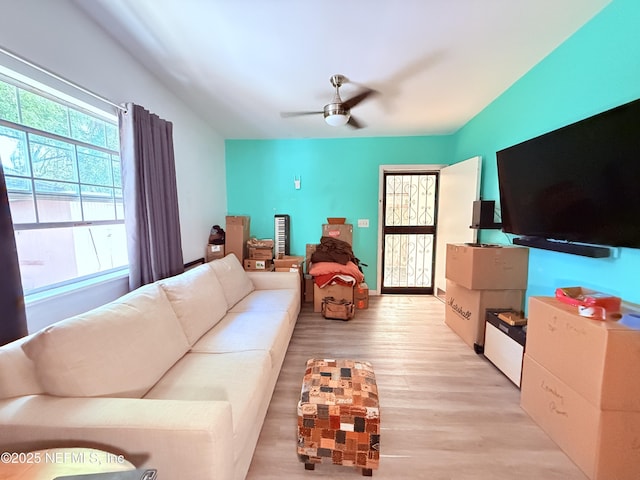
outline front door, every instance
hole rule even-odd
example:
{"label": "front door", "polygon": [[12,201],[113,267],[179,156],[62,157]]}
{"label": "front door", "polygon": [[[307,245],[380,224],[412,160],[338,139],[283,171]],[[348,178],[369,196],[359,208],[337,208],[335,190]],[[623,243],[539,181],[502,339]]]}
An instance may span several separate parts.
{"label": "front door", "polygon": [[438,178],[438,172],[384,172],[383,189],[382,274],[381,293],[416,294],[432,294],[434,278],[434,252],[435,248]]}

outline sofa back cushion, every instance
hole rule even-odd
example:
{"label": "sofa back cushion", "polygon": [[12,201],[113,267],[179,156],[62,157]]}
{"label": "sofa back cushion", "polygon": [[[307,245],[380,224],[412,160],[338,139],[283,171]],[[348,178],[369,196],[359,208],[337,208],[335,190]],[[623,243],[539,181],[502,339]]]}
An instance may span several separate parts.
{"label": "sofa back cushion", "polygon": [[0,347],[0,399],[43,393],[43,390],[39,383],[37,378],[34,364],[25,354],[22,348],[22,344],[29,338],[25,337],[8,344]]}
{"label": "sofa back cushion", "polygon": [[223,288],[224,295],[227,301],[228,307],[232,307],[247,295],[254,291],[255,287],[240,263],[237,257],[233,254],[229,254],[223,258],[210,262],[209,264],[216,274]]}
{"label": "sofa back cushion", "polygon": [[179,275],[163,280],[159,282],[166,294],[191,346],[205,333],[221,320],[227,312],[228,305],[220,282],[211,267],[205,264],[187,271]]}
{"label": "sofa back cushion", "polygon": [[34,361],[39,381],[46,393],[59,396],[89,397],[100,396],[141,398],[188,349],[189,344],[165,294],[157,283],[142,287],[109,304],[46,327],[24,343],[23,350]]}

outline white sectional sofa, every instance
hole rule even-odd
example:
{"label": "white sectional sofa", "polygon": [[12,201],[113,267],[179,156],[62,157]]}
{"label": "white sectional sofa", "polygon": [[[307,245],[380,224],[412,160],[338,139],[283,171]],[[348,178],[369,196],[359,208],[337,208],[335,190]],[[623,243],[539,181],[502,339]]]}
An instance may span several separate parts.
{"label": "white sectional sofa", "polygon": [[276,382],[300,309],[300,276],[295,272],[245,272],[235,256],[229,255],[176,276],[140,288],[113,302],[84,314],[70,318],[0,348],[0,451],[26,451],[65,446],[87,446],[121,454],[138,467],[157,468],[159,479],[225,480],[245,478]]}

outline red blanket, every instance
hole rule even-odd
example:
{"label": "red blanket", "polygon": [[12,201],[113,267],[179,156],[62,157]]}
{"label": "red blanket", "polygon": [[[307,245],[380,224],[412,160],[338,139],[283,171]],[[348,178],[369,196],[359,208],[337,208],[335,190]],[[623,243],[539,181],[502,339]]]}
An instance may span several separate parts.
{"label": "red blanket", "polygon": [[308,273],[314,277],[314,282],[321,288],[328,285],[337,284],[351,286],[358,284],[364,281],[364,275],[355,263],[349,262],[345,265],[335,262],[317,262],[312,264]]}
{"label": "red blanket", "polygon": [[357,283],[356,279],[350,275],[329,273],[330,274],[326,274],[314,276],[314,281],[316,285],[320,288],[330,285],[336,284],[340,285],[353,286]]}

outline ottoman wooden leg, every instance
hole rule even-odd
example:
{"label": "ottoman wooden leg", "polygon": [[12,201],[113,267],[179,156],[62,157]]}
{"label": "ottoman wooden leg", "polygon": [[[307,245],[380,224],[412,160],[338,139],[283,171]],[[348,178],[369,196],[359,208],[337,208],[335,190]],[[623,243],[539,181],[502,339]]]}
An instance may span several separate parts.
{"label": "ottoman wooden leg", "polygon": [[362,475],[365,476],[372,476],[373,471],[372,469],[364,468],[362,470]]}
{"label": "ottoman wooden leg", "polygon": [[315,464],[311,463],[305,463],[305,470],[314,470],[315,468]]}

